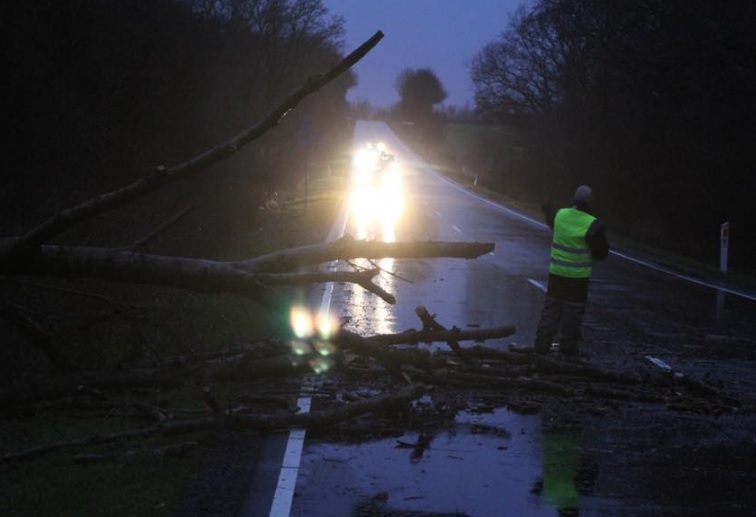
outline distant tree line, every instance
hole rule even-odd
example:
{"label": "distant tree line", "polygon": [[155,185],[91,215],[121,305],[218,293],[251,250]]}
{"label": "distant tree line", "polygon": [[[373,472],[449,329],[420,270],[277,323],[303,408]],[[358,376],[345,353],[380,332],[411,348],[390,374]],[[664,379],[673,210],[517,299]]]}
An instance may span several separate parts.
{"label": "distant tree line", "polygon": [[[253,122],[310,75],[324,70],[339,59],[343,19],[330,16],[320,0],[30,0],[4,3],[0,10],[0,65],[5,72],[0,95],[3,134],[0,145],[6,166],[0,170],[2,218],[2,232],[17,234],[63,208],[138,178],[157,166],[175,164],[223,140]],[[139,218],[126,214],[101,222],[77,235],[100,245],[128,242],[184,206],[195,208],[170,234],[170,251],[209,253],[256,224],[258,208],[269,191],[290,186],[304,177],[305,160],[322,158],[348,133],[344,123],[348,108],[344,95],[355,79],[350,72],[289,115],[272,134],[217,167],[217,174],[208,179],[192,180],[137,207]]]}
{"label": "distant tree line", "polygon": [[497,169],[496,186],[532,201],[567,200],[576,185],[586,182],[595,188],[597,209],[613,230],[712,262],[718,252],[717,239],[720,224],[728,220],[732,226],[731,265],[756,271],[756,214],[752,208],[756,185],[756,41],[756,3],[746,0],[537,0],[529,10],[521,9],[499,39],[486,45],[474,58],[471,69],[478,111],[490,121],[515,127],[520,150],[515,162],[503,161]]}

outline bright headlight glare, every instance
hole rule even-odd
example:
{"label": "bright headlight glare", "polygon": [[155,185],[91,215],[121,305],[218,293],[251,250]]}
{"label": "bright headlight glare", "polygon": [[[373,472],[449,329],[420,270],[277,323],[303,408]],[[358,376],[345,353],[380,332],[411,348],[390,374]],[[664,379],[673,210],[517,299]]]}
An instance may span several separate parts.
{"label": "bright headlight glare", "polygon": [[320,337],[324,340],[330,339],[337,331],[339,327],[339,322],[335,316],[327,312],[322,312],[317,315],[316,321],[317,331]]}
{"label": "bright headlight glare", "polygon": [[360,170],[364,169],[368,169],[374,166],[376,161],[376,152],[369,150],[363,150],[365,149],[355,152],[353,162],[356,169]]}
{"label": "bright headlight glare", "polygon": [[326,357],[331,355],[336,352],[336,347],[332,344],[326,341],[316,340],[313,343],[313,348],[322,356]]}
{"label": "bright headlight glare", "polygon": [[311,369],[312,369],[314,373],[319,374],[323,373],[329,369],[331,365],[330,361],[327,359],[322,357],[318,357],[309,361],[309,365]]}
{"label": "bright headlight glare", "polygon": [[295,336],[300,339],[307,338],[315,334],[315,328],[313,319],[309,311],[301,307],[293,307],[290,316],[290,323]]}

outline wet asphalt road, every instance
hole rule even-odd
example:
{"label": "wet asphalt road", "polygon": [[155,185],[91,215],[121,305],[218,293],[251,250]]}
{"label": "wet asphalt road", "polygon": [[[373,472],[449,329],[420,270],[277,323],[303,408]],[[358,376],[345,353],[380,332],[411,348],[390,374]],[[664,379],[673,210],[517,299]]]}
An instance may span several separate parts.
{"label": "wet asphalt road", "polygon": [[[516,324],[517,334],[499,342],[487,342],[488,347],[531,346],[543,298],[551,233],[541,221],[529,219],[478,197],[439,176],[410,152],[381,122],[358,122],[355,133],[356,147],[368,141],[384,141],[401,166],[404,212],[393,230],[397,241],[428,240],[495,242],[495,252],[475,260],[445,259],[411,260],[384,259],[377,264],[396,275],[382,274],[377,282],[398,298],[392,306],[357,287],[336,285],[316,292],[316,302],[349,319],[348,329],[367,335],[396,332],[420,326],[413,309],[422,304],[446,327],[485,327]],[[396,439],[351,445],[304,440],[294,477],[296,482],[289,508],[265,513],[258,507],[256,515],[332,516],[345,515],[436,515],[455,512],[479,516],[516,515],[557,515],[556,506],[530,493],[543,471],[545,441],[540,417],[497,412],[485,417],[459,415],[457,429],[436,437],[423,462],[408,461],[407,452],[396,449]],[[756,386],[756,297],[723,292],[662,271],[626,250],[616,250],[605,262],[596,264],[585,323],[585,351],[596,364],[648,363],[644,356],[658,357],[679,371],[723,382],[731,393],[752,399]],[[579,448],[601,465],[614,455],[622,467],[602,468],[594,481],[593,495],[580,501],[580,515],[716,515],[711,509],[727,510],[722,515],[751,515],[753,496],[713,491],[714,478],[729,468],[712,459],[712,467],[693,468],[695,444],[720,440],[743,444],[743,451],[756,451],[753,418],[734,416],[684,427],[691,434],[679,444],[686,453],[668,459],[669,472],[648,461],[669,438],[664,432],[681,423],[678,417],[630,407],[636,428],[606,419],[597,422],[594,439]],[[347,217],[333,231],[382,239],[381,229],[356,228],[354,218]],[[482,417],[481,423],[514,430],[506,438],[476,435],[469,430]],[[417,513],[361,513],[354,509],[377,495],[386,509]],[[747,487],[755,481],[747,459],[731,469],[740,471],[731,482]],[[274,457],[265,465],[272,470],[281,462]],[[638,439],[639,428],[649,433]],[[694,496],[685,492],[699,486]]]}

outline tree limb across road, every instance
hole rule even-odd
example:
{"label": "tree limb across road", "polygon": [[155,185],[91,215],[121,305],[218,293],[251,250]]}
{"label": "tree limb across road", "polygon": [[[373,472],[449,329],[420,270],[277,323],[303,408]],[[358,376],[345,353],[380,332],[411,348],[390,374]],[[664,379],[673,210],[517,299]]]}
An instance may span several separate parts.
{"label": "tree limb across road", "polygon": [[338,260],[346,260],[354,258],[378,259],[389,258],[459,258],[472,259],[494,251],[494,243],[449,243],[433,241],[415,241],[408,247],[405,243],[355,240],[350,235],[332,242],[279,251],[240,262],[239,266],[246,270],[271,272],[286,271],[301,267]]}
{"label": "tree limb across road", "polygon": [[173,287],[204,293],[232,293],[242,295],[259,303],[265,307],[276,307],[274,287],[335,282],[345,282],[357,284],[389,303],[395,303],[395,297],[370,280],[380,272],[377,268],[360,271],[325,271],[299,272],[286,269],[338,260],[390,257],[403,258],[455,257],[474,258],[494,250],[494,243],[439,242],[418,242],[388,243],[356,240],[348,236],[330,243],[291,249],[247,261],[227,262],[185,257],[155,255],[128,250],[70,246],[43,245],[20,261],[14,239],[0,240],[0,275],[18,275],[66,278],[87,278]]}

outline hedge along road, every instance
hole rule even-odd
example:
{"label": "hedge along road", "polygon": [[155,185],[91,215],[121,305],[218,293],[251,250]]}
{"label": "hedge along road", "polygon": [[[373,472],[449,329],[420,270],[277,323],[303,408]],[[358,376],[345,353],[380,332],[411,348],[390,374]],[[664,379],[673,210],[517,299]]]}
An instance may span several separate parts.
{"label": "hedge along road", "polygon": [[[484,241],[497,243],[494,253],[469,262],[450,259],[403,261],[383,258],[377,265],[398,275],[382,274],[378,282],[398,299],[393,307],[360,290],[327,285],[314,306],[329,309],[349,319],[349,329],[366,335],[394,332],[418,326],[413,307],[423,304],[447,327],[518,325],[518,333],[505,341],[486,345],[505,349],[511,341],[530,346],[543,297],[551,235],[545,225],[470,193],[440,177],[400,142],[382,122],[358,122],[355,132],[355,149],[380,140],[396,156],[401,178],[402,214],[389,229],[370,214],[349,212],[334,226],[333,239],[346,232],[359,237],[410,240]],[[359,445],[306,440],[303,431],[292,432],[286,446],[271,506],[243,515],[354,515],[377,498],[387,508],[416,515],[461,512],[468,515],[554,515],[554,502],[530,492],[544,476],[544,455],[553,446],[545,441],[539,416],[523,417],[499,410],[487,416],[459,414],[455,431],[432,439],[429,450],[419,461],[409,460],[407,451],[396,448],[397,439],[368,441]],[[614,365],[618,359],[646,364],[645,356],[659,357],[679,370],[723,381],[742,394],[755,393],[753,297],[734,289],[718,291],[700,281],[691,283],[640,259],[616,253],[606,262],[596,266],[586,320],[586,350],[596,363]],[[614,510],[630,515],[641,505],[651,512],[688,510],[709,507],[729,508],[732,514],[748,503],[713,489],[697,495],[701,500],[684,496],[690,486],[704,483],[715,467],[671,476],[661,468],[649,469],[649,462],[631,451],[658,442],[658,436],[635,437],[632,446],[616,439],[623,434],[612,420],[597,421],[593,438],[572,447],[599,464],[590,496],[580,497],[580,513],[602,515]],[[724,418],[732,448],[739,446],[753,420],[728,421]],[[479,436],[469,431],[479,424],[510,430],[508,436]],[[698,444],[706,444],[718,431],[689,426]],[[654,480],[665,485],[664,495],[656,493]],[[400,440],[412,443],[419,437],[410,433]],[[635,421],[641,427],[647,424],[640,415]],[[299,407],[308,407],[309,401],[302,399]]]}

